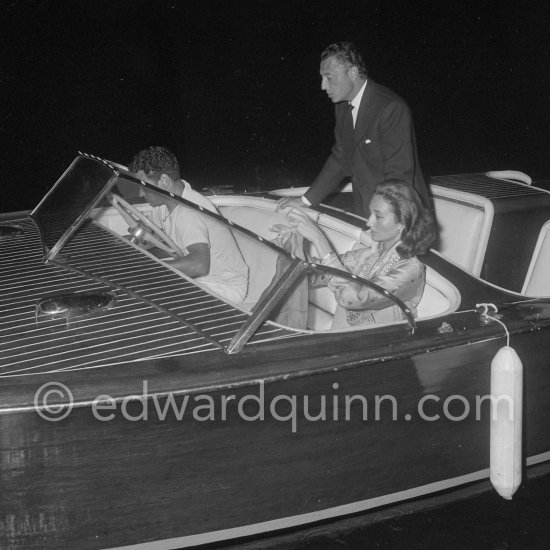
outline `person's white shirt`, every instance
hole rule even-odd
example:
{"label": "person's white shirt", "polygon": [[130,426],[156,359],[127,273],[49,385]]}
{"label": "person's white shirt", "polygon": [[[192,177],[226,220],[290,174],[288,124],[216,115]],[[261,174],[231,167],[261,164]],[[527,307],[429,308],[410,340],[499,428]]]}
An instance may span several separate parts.
{"label": "person's white shirt", "polygon": [[[165,205],[153,208],[151,220],[157,225],[163,229],[184,253],[190,245],[201,243],[208,244],[210,251],[210,269],[207,275],[195,279],[217,294],[234,303],[241,303],[247,295],[249,271],[236,242],[228,227],[221,222],[183,204],[178,204],[171,213]],[[191,188],[189,183],[183,180],[184,186],[182,198],[213,212],[217,212],[216,207],[204,196]]]}
{"label": "person's white shirt", "polygon": [[353,107],[352,114],[354,129],[355,127],[360,104],[365,90],[367,85],[367,81],[366,79],[363,85],[357,94],[350,103]]}

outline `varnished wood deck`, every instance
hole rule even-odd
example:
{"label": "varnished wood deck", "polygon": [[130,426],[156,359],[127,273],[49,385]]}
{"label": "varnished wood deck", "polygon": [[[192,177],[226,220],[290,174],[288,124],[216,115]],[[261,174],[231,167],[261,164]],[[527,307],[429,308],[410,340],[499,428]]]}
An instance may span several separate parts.
{"label": "varnished wood deck", "polygon": [[[217,298],[122,240],[93,224],[83,227],[62,251],[67,264],[47,265],[42,262],[42,250],[38,230],[28,218],[16,221],[25,227],[24,235],[0,243],[0,376],[21,375],[105,366],[161,357],[217,351],[227,344],[249,316]],[[70,320],[50,318],[36,314],[36,305],[42,299],[57,294],[112,290],[106,282],[113,284],[118,300],[111,310]],[[266,323],[254,336],[253,341],[283,337],[293,334]]]}

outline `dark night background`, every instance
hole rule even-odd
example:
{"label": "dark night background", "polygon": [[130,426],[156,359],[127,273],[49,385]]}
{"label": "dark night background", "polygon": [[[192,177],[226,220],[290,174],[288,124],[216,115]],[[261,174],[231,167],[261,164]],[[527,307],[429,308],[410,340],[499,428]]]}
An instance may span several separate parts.
{"label": "dark night background", "polygon": [[[363,50],[370,76],[403,96],[413,110],[422,168],[427,176],[504,169],[523,170],[536,180],[550,179],[550,9],[546,2],[482,1],[420,1],[364,0],[342,1],[258,0],[86,0],[0,0],[0,54],[2,195],[0,212],[33,208],[80,150],[126,164],[140,148],[154,144],[166,145],[179,156],[185,177],[197,188],[228,183],[247,189],[308,185],[323,164],[332,144],[333,106],[320,89],[319,56],[324,47],[338,40],[352,40]],[[360,540],[323,548],[363,548],[370,539],[373,548],[391,548],[392,533],[402,535],[393,548],[548,548],[546,520],[549,507],[546,494],[509,505],[492,493],[475,514],[466,507],[390,526],[380,534],[360,534]],[[448,538],[437,538],[435,533],[444,528]]]}
{"label": "dark night background", "polygon": [[76,1],[0,0],[2,26],[0,75],[2,87],[2,211],[33,207],[80,150],[125,164],[138,149],[153,144],[165,144],[180,157],[184,177],[199,189],[209,185],[232,184],[238,188],[277,187],[309,184],[322,165],[332,144],[333,106],[320,89],[319,54],[326,45],[337,40],[353,40],[363,51],[371,77],[402,95],[413,109],[422,167],[427,175],[507,169],[523,170],[536,179],[549,178],[550,96],[549,9],[511,1],[460,2],[371,0],[330,2],[323,1],[101,0]]}

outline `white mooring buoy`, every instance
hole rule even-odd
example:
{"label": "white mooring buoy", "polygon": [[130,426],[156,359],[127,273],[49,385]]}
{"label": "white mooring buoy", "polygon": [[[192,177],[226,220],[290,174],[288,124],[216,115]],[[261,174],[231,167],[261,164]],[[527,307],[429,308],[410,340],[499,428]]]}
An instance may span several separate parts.
{"label": "white mooring buoy", "polygon": [[521,483],[522,477],[522,425],[523,365],[516,351],[507,345],[499,349],[491,364],[491,396],[493,403],[497,404],[496,409],[492,408],[490,424],[490,479],[497,492],[506,499],[511,499]]}

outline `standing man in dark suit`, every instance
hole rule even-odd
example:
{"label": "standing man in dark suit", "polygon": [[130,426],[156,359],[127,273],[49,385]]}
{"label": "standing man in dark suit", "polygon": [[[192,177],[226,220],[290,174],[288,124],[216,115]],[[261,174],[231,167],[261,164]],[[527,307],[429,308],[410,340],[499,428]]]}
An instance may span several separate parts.
{"label": "standing man in dark suit", "polygon": [[430,206],[428,191],[419,164],[411,113],[407,105],[397,94],[368,78],[362,56],[351,42],[340,42],[331,45],[322,52],[320,70],[322,80],[321,87],[335,105],[335,141],[331,153],[318,176],[301,198],[280,198],[277,208],[281,209],[290,206],[316,206],[335,190],[345,177],[351,177],[355,212],[365,217],[369,217],[369,203],[377,184],[384,182],[403,182],[413,186],[419,193],[426,206]]}

